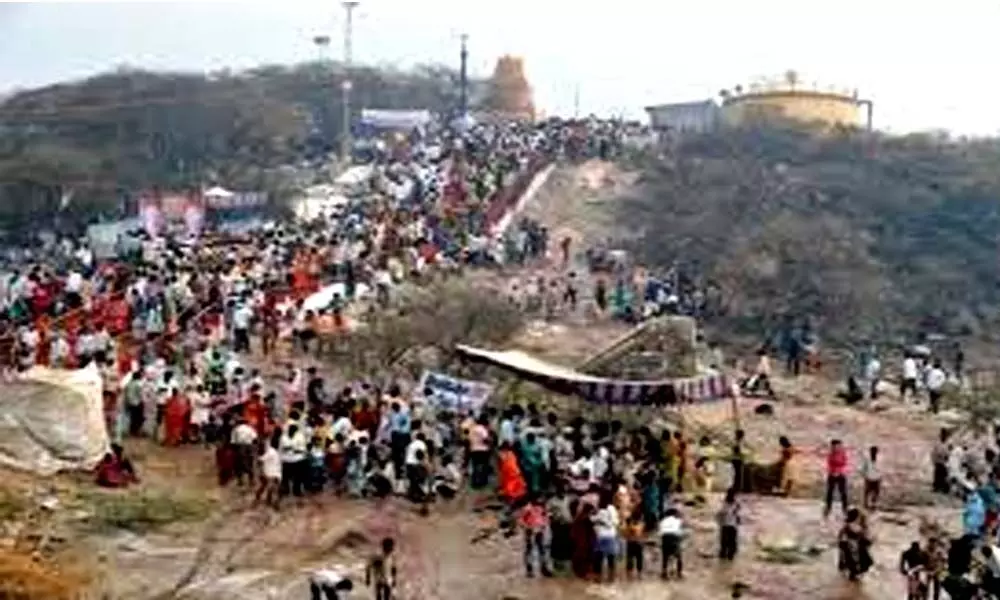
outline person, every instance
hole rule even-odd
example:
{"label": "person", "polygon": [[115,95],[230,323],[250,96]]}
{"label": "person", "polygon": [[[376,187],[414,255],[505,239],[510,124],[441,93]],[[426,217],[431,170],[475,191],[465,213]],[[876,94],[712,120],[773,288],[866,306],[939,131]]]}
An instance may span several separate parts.
{"label": "person", "polygon": [[276,511],[279,507],[282,470],[281,458],[277,448],[280,440],[280,435],[272,435],[271,439],[263,448],[259,458],[261,477],[254,501],[255,506],[263,499],[266,505],[273,507]]}
{"label": "person", "polygon": [[96,468],[95,477],[95,483],[101,487],[116,488],[126,487],[139,481],[137,474],[130,460],[125,456],[123,447],[117,444],[113,444],[110,452],[106,453]]}
{"label": "person", "polygon": [[545,546],[545,537],[549,524],[549,519],[543,498],[537,494],[532,496],[528,503],[521,510],[519,520],[524,532],[524,563],[527,577],[533,577],[535,571],[534,567],[537,559],[539,572],[545,577],[550,577],[552,573],[547,564],[547,554]]}
{"label": "person", "polygon": [[564,485],[558,484],[547,505],[547,510],[549,517],[550,539],[550,555],[553,571],[561,571],[572,556],[572,542],[570,533],[573,520],[569,497],[566,495]]}
{"label": "person", "polygon": [[487,425],[489,420],[482,414],[468,430],[468,460],[471,471],[470,483],[473,490],[480,490],[486,487],[489,477],[490,442],[491,436]]}
{"label": "person", "polygon": [[939,439],[933,448],[931,453],[932,469],[932,489],[935,493],[946,494],[950,493],[950,481],[948,465],[948,460],[950,453],[950,445],[949,443],[950,433],[948,429],[942,428],[939,433]]}
{"label": "person", "polygon": [[717,515],[717,520],[719,527],[719,559],[726,561],[734,560],[738,551],[738,528],[741,520],[740,505],[737,500],[735,488],[730,488],[726,493],[724,502]]}
{"label": "person", "polygon": [[671,562],[676,565],[676,575],[678,579],[683,579],[683,566],[682,543],[684,533],[683,522],[677,509],[672,507],[665,512],[664,517],[660,522],[658,528],[661,545],[661,577],[669,580]]}
{"label": "person", "polygon": [[375,594],[375,600],[391,600],[397,581],[397,571],[395,559],[395,540],[389,536],[381,540],[380,551],[369,559],[366,569],[366,586],[372,587]]}
{"label": "person", "polygon": [[940,360],[936,359],[932,362],[932,367],[928,370],[925,383],[927,388],[929,400],[929,410],[934,414],[938,413],[940,409],[940,401],[942,397],[944,386],[947,380],[947,376],[942,367]]}
{"label": "person", "polygon": [[435,474],[434,479],[434,489],[435,495],[445,500],[451,500],[456,496],[461,488],[462,475],[458,468],[455,464],[450,454],[446,454],[441,457],[440,465]]}
{"label": "person", "polygon": [[917,390],[918,368],[916,359],[910,352],[904,353],[904,359],[902,365],[902,375],[899,392],[901,400],[905,401],[908,391],[912,396],[916,396]]}
{"label": "person", "polygon": [[862,508],[867,511],[873,511],[877,506],[881,488],[881,474],[878,464],[879,447],[875,446],[870,446],[868,455],[863,459],[861,467],[861,475],[864,482]]}
{"label": "person", "polygon": [[587,503],[576,503],[576,508],[573,512],[575,516],[571,527],[570,534],[572,550],[571,563],[574,574],[580,578],[587,578],[590,574],[593,563],[594,550],[596,546],[596,535],[592,520],[594,513],[594,507]]}
{"label": "person", "polygon": [[626,576],[631,577],[634,573],[636,577],[641,578],[644,568],[644,545],[645,531],[642,512],[637,508],[628,517],[624,530],[624,536],[626,548]]}
{"label": "person", "polygon": [[831,510],[835,495],[839,495],[844,514],[848,511],[847,482],[848,456],[845,448],[839,439],[831,440],[827,461],[827,478],[824,511],[824,518],[828,517]]}
{"label": "person", "polygon": [[348,578],[344,576],[338,568],[325,568],[314,571],[310,576],[309,581],[310,586],[311,600],[340,600],[345,597],[342,593],[350,592],[353,588],[353,582]]}
{"label": "person", "polygon": [[257,431],[241,417],[232,431],[230,441],[235,453],[234,474],[238,485],[243,486],[245,477],[248,484],[252,486],[254,479],[254,447],[258,439]]}
{"label": "person", "polygon": [[600,580],[604,566],[606,565],[609,580],[613,581],[615,577],[615,570],[618,553],[618,532],[620,525],[620,517],[609,497],[605,495],[601,500],[601,505],[593,519],[596,538],[596,550],[594,562],[594,569],[596,577]]}
{"label": "person", "polygon": [[745,472],[746,451],[745,444],[745,432],[741,429],[737,429],[735,433],[735,439],[733,443],[730,460],[732,468],[732,484],[731,489],[736,493],[744,492],[746,483]]}
{"label": "person", "polygon": [[907,585],[907,600],[926,600],[929,588],[928,581],[928,555],[921,548],[919,542],[914,541],[908,549],[901,553],[899,565],[900,573],[906,577]]}
{"label": "person", "polygon": [[498,492],[500,497],[509,504],[514,504],[523,498],[527,492],[527,487],[521,472],[516,455],[509,444],[505,442],[501,446],[498,459],[499,465],[499,471]]}
{"label": "person", "polygon": [[870,552],[871,540],[869,535],[865,518],[857,508],[850,508],[847,512],[845,522],[838,536],[838,544],[840,551],[838,562],[838,570],[846,574],[851,581],[856,581],[874,565]]}
{"label": "person", "polygon": [[965,491],[965,501],[962,514],[962,521],[964,534],[978,539],[984,532],[986,512],[985,504],[982,497],[972,485],[967,485]]}

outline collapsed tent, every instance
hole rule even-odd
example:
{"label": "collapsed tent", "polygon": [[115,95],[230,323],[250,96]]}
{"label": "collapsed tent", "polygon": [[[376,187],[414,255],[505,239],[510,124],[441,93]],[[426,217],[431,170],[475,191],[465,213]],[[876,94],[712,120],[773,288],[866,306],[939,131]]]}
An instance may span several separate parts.
{"label": "collapsed tent", "polygon": [[102,382],[96,366],[74,371],[55,370],[43,367],[34,367],[12,382],[4,384],[4,393],[0,398],[0,465],[6,466],[42,475],[48,475],[67,470],[89,470],[96,466],[109,449],[109,441],[104,420]]}
{"label": "collapsed tent", "polygon": [[720,373],[711,373],[696,377],[648,381],[618,380],[590,375],[540,360],[520,351],[492,351],[459,344],[456,349],[460,355],[470,360],[482,362],[508,370],[524,379],[541,385],[558,393],[578,396],[589,402],[616,405],[650,405],[655,406],[702,402],[723,398],[729,396],[730,388],[726,376]]}

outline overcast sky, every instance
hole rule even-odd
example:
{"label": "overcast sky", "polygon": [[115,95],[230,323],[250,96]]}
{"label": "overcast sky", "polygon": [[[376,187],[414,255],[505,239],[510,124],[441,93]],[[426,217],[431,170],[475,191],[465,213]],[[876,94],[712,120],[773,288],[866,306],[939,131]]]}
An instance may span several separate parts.
{"label": "overcast sky", "polygon": [[[959,133],[992,134],[1000,132],[1000,107],[994,94],[1000,85],[995,59],[1000,55],[995,35],[1000,27],[1000,0],[903,1],[899,0],[847,0],[825,3],[797,0],[703,0],[683,2],[620,0],[611,3],[547,0],[362,0],[356,16],[355,57],[356,61],[401,64],[458,61],[459,33],[469,33],[472,72],[486,75],[500,53],[523,55],[536,95],[536,104],[547,114],[572,115],[577,86],[582,113],[642,115],[642,107],[651,103],[705,99],[724,88],[795,68],[803,80],[854,88],[874,100],[876,126],[894,131],[948,129]],[[267,2],[0,3],[0,89],[7,90],[81,77],[124,64],[137,67],[203,70],[315,59],[312,37],[321,32],[332,36],[331,57],[342,55],[343,12],[337,1],[274,0]]]}

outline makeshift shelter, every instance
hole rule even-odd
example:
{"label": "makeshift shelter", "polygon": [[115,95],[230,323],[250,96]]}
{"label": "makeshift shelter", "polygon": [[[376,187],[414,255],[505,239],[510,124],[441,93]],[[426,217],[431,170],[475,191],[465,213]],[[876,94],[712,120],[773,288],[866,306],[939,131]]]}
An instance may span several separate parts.
{"label": "makeshift shelter", "polygon": [[60,471],[93,469],[109,449],[109,438],[106,429],[103,408],[102,381],[97,368],[92,365],[88,368],[72,371],[34,367],[12,382],[4,384],[4,392],[0,397],[0,465],[43,475],[51,475]]}
{"label": "makeshift shelter", "polygon": [[622,380],[594,376],[540,360],[520,351],[492,351],[459,344],[456,349],[463,358],[503,368],[528,381],[536,383],[559,393],[578,396],[589,402],[610,405],[649,405],[656,406],[703,402],[729,397],[730,387],[725,374],[713,372],[694,377],[646,381]]}

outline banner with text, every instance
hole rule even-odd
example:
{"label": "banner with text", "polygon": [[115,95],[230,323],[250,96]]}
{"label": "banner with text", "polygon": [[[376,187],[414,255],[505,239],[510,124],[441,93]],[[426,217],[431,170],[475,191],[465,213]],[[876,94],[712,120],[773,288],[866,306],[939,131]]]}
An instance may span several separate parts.
{"label": "banner with text", "polygon": [[419,383],[413,392],[416,396],[425,398],[426,402],[439,411],[447,410],[452,412],[463,411],[475,413],[482,408],[492,393],[495,386],[486,383],[456,378],[439,373],[428,371],[424,371]]}

